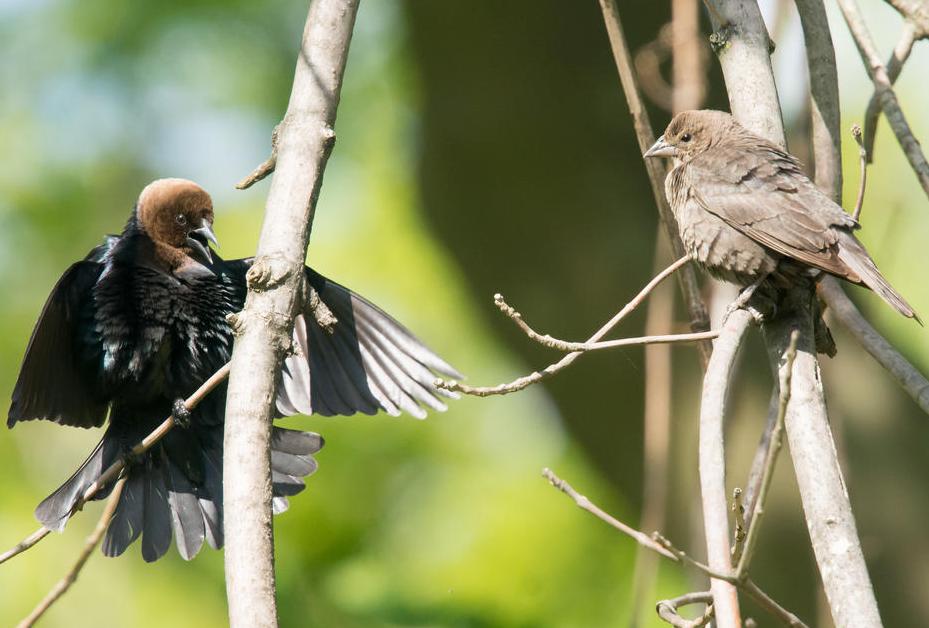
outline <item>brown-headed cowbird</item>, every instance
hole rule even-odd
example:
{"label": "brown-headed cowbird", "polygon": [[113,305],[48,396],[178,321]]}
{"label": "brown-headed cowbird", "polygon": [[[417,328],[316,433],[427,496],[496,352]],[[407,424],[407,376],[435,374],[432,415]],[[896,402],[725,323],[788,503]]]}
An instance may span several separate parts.
{"label": "brown-headed cowbird", "polygon": [[815,279],[824,272],[871,289],[901,314],[919,320],[911,306],[889,285],[853,232],[860,225],[806,177],[798,160],[773,143],[746,130],[729,113],[707,110],[677,113],[656,143],[645,153],[644,157],[671,157],[674,164],[665,181],[666,194],[676,218],[686,250],[715,277],[747,287],[737,303],[744,306],[756,287],[769,280],[780,286],[791,286],[804,277]]}
{"label": "brown-headed cowbird", "polygon": [[[112,236],[65,272],[53,290],[32,333],[13,394],[7,425],[37,418],[85,428],[109,424],[101,441],[73,476],[36,508],[36,516],[48,529],[62,529],[82,494],[101,473],[173,412],[180,424],[149,452],[130,463],[126,484],[103,543],[104,554],[118,556],[141,535],[142,555],[149,562],[165,554],[174,535],[181,556],[190,560],[206,540],[214,549],[222,546],[222,456],[225,384],[188,413],[181,402],[230,358],[234,335],[226,316],[242,309],[247,290],[245,276],[252,259],[222,261],[209,247],[217,241],[212,229],[214,215],[211,197],[196,184],[179,178],[154,181],[143,190],[122,235]],[[340,415],[406,412],[424,418],[423,406],[444,411],[439,395],[454,396],[435,388],[433,372],[456,379],[462,377],[386,313],[354,293],[306,267],[306,281],[332,316],[318,319],[310,308],[296,318],[293,340],[299,351],[284,360],[276,405],[279,416],[298,414]],[[287,508],[286,498],[304,489],[303,477],[314,471],[322,439],[316,434],[273,427],[272,467],[275,513]],[[111,485],[96,498],[108,495]]]}

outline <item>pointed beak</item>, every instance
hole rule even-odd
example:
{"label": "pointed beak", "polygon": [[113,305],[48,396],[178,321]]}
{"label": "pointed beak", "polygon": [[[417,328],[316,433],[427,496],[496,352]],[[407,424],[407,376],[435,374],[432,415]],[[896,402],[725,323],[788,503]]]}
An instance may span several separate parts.
{"label": "pointed beak", "polygon": [[192,231],[191,233],[198,234],[213,244],[216,248],[220,248],[218,240],[212,228],[211,222],[207,220],[204,220],[200,228]]}
{"label": "pointed beak", "polygon": [[644,158],[665,157],[673,157],[677,155],[677,151],[676,147],[666,142],[664,135],[662,135],[643,155]]}
{"label": "pointed beak", "polygon": [[212,255],[209,246],[210,242],[219,249],[218,239],[212,229],[212,225],[209,220],[204,220],[201,227],[188,233],[187,243],[191,250],[193,258],[207,265],[212,265]]}

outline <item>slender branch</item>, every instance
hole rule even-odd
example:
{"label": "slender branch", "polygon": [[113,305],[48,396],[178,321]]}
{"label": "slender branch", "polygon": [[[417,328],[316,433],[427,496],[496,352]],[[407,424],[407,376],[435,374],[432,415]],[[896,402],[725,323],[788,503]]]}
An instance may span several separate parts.
{"label": "slender branch", "polygon": [[815,179],[820,188],[833,198],[840,199],[842,191],[840,112],[837,92],[831,88],[837,83],[837,73],[835,53],[823,0],[795,0],[804,36],[811,95],[811,127],[815,169]]}
{"label": "slender branch", "polygon": [[508,304],[502,295],[498,293],[494,297],[495,304],[507,317],[514,321],[521,330],[532,340],[544,346],[554,349],[570,352],[585,352],[633,345],[650,344],[665,344],[681,342],[691,342],[714,339],[720,334],[716,331],[665,335],[653,335],[594,342],[575,342],[562,340],[536,331],[525,321],[521,313]]}
{"label": "slender branch", "polygon": [[52,531],[42,526],[12,548],[0,555],[0,565],[11,558],[29,549],[40,541]]}
{"label": "slender branch", "polygon": [[28,628],[34,625],[51,606],[67,592],[76,580],[90,556],[103,537],[117,507],[126,479],[125,475],[121,475],[115,484],[99,520],[90,536],[86,540],[85,545],[71,569],[65,575],[27,617],[18,624],[18,628]]}
{"label": "slender branch", "polygon": [[236,189],[243,190],[247,189],[256,183],[262,180],[274,172],[276,167],[278,150],[280,124],[273,129],[271,139],[271,155],[251,173],[241,180],[235,185]]}
{"label": "slender branch", "polygon": [[[599,0],[616,65],[632,118],[640,150],[644,153],[655,141],[654,133],[636,82],[632,59],[626,41],[615,0]],[[680,238],[677,224],[664,193],[665,165],[658,160],[645,159],[645,165],[661,221],[664,225],[675,256],[684,257],[686,253]],[[709,330],[709,317],[701,296],[694,268],[686,268],[677,276],[691,320],[691,331],[697,332]],[[704,367],[708,361],[713,346],[707,341],[700,344],[701,357]]]}
{"label": "slender branch", "polygon": [[[713,618],[712,593],[708,591],[690,593],[666,600],[659,601],[656,605],[656,612],[663,621],[677,628],[700,628],[708,623]],[[706,607],[704,612],[698,619],[690,620],[681,617],[677,612],[680,607],[703,603]]]}
{"label": "slender branch", "polygon": [[659,533],[655,532],[650,536],[623,523],[602,510],[585,496],[580,494],[566,481],[557,476],[554,472],[547,468],[542,471],[543,477],[551,483],[553,487],[564,493],[574,501],[577,506],[585,510],[634,540],[641,546],[651,550],[670,560],[693,567],[711,578],[729,583],[743,590],[747,593],[775,617],[786,625],[799,628],[806,628],[806,624],[767,595],[750,578],[740,581],[728,570],[720,572],[703,563],[695,560],[674,545]]}
{"label": "slender branch", "polygon": [[902,388],[925,413],[929,415],[929,380],[866,320],[835,279],[829,277],[822,280],[819,285],[819,291],[834,315],[858,341],[872,357],[894,377]]}
{"label": "slender branch", "polygon": [[[733,312],[726,321],[717,340],[704,378],[700,412],[699,445],[699,470],[708,561],[709,566],[719,572],[728,573],[731,569],[728,505],[725,477],[724,421],[728,394],[733,377],[736,356],[749,325],[753,319],[750,313],[741,309]],[[730,582],[715,580],[710,583],[713,591],[716,623],[721,627],[739,627],[741,622],[738,600],[735,588]]]}
{"label": "slender branch", "polygon": [[226,590],[231,628],[276,626],[270,440],[280,365],[291,344],[292,324],[303,295],[304,261],[325,167],[335,140],[334,127],[347,57],[359,0],[314,0],[309,7],[288,106],[278,131],[277,154],[255,261],[247,275],[248,293],[243,311],[239,314],[228,389],[224,434],[224,516]]}
{"label": "slender branch", "polygon": [[859,186],[855,204],[852,214],[853,218],[857,221],[859,220],[863,206],[864,198],[866,190],[868,158],[868,151],[863,144],[861,127],[857,124],[852,126],[851,132],[859,149],[859,163],[860,167],[859,174]]}
{"label": "slender branch", "polygon": [[[899,40],[886,67],[888,77],[892,84],[897,80],[916,40],[929,38],[929,5],[923,0],[885,0],[899,12],[904,19],[901,35]],[[879,94],[875,93],[869,101],[865,116],[864,143],[869,160],[873,160],[875,138],[878,118],[881,108]]]}
{"label": "slender branch", "polygon": [[[175,425],[175,420],[173,415],[167,418],[141,441],[131,448],[128,453],[111,464],[84,492],[73,508],[73,512],[80,511],[86,502],[93,498],[98,492],[115,480],[126,467],[131,459],[137,458],[145,453],[165,436]],[[184,401],[184,405],[188,410],[192,410],[211,392],[226,379],[230,371],[230,365],[228,362],[209,377],[197,390]],[[29,549],[47,536],[49,532],[48,528],[41,527],[28,537],[0,556],[0,564]]]}
{"label": "slender branch", "polygon": [[797,352],[798,333],[795,329],[790,337],[790,341],[784,357],[785,366],[782,370],[779,388],[779,400],[776,418],[765,460],[758,493],[754,503],[753,512],[744,543],[744,548],[739,559],[736,571],[736,578],[741,579],[747,577],[749,568],[758,539],[761,522],[765,512],[765,505],[778,455],[782,445],[782,435],[788,405],[791,395],[791,387],[793,367]]}
{"label": "slender branch", "polygon": [[[558,361],[541,370],[519,378],[511,382],[490,387],[474,387],[457,382],[440,379],[434,381],[435,387],[481,397],[495,395],[505,395],[525,388],[559,372],[572,364],[585,351],[573,351]],[[690,261],[690,257],[684,256],[677,260],[656,276],[628,303],[602,327],[588,339],[587,343],[595,343],[602,338],[630,313],[640,305],[654,288],[670,275],[684,266]]]}
{"label": "slender branch", "polygon": [[837,0],[846,22],[858,49],[868,74],[872,81],[882,109],[925,193],[929,196],[929,164],[905,117],[893,88],[888,72],[879,57],[863,16],[855,0]]}
{"label": "slender branch", "polygon": [[742,497],[743,509],[741,513],[741,524],[743,537],[737,549],[733,554],[734,560],[738,560],[741,555],[741,545],[744,541],[745,528],[750,526],[756,500],[760,491],[765,464],[772,441],[773,434],[777,418],[779,396],[777,386],[775,386],[771,398],[764,426],[750,469],[749,474]]}

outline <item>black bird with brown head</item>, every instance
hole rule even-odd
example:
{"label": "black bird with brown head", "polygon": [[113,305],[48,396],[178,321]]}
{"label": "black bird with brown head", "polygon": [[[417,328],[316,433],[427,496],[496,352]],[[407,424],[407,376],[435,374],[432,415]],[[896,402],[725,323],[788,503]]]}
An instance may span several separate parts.
{"label": "black bird with brown head", "polygon": [[163,257],[180,265],[186,256],[208,265],[213,262],[208,244],[212,243],[218,247],[218,242],[212,228],[214,217],[212,200],[208,193],[192,181],[176,178],[168,178],[154,181],[144,188],[138,199],[136,214],[140,227],[158,246]]}
{"label": "black bird with brown head", "polygon": [[[49,529],[61,530],[83,494],[102,472],[172,413],[179,424],[164,439],[128,467],[127,480],[103,544],[105,554],[119,555],[140,536],[144,560],[155,560],[166,552],[174,536],[183,559],[194,557],[204,543],[222,547],[222,456],[225,386],[220,386],[189,413],[180,402],[230,359],[234,334],[227,316],[242,309],[247,291],[245,277],[253,259],[223,260],[209,249],[215,243],[211,197],[195,183],[181,179],[161,179],[145,187],[121,236],[112,236],[67,270],[55,286],[32,333],[12,397],[7,425],[37,419],[86,428],[108,424],[102,440],[74,475],[36,508],[36,517]],[[298,351],[284,360],[276,404],[279,417],[300,414],[341,415],[407,412],[421,418],[427,408],[445,410],[441,396],[454,396],[433,386],[436,375],[458,379],[460,375],[393,318],[358,295],[306,267],[306,282],[333,315],[322,327],[309,303],[296,319],[292,340]],[[288,498],[304,489],[303,479],[317,468],[313,456],[323,444],[319,435],[273,427],[271,462],[275,513],[286,509]]]}

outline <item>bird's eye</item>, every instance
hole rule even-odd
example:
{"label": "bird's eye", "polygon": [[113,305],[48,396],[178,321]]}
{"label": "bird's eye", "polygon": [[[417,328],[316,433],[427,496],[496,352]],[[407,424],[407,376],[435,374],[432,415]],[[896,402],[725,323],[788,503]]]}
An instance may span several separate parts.
{"label": "bird's eye", "polygon": [[681,137],[681,141],[686,142],[687,142],[691,141],[692,137],[693,136],[689,133],[684,133]]}
{"label": "bird's eye", "polygon": [[186,225],[187,221],[186,217],[182,214],[178,214],[175,219],[177,223],[178,224],[182,226]]}

